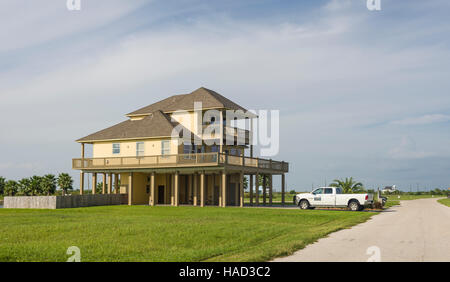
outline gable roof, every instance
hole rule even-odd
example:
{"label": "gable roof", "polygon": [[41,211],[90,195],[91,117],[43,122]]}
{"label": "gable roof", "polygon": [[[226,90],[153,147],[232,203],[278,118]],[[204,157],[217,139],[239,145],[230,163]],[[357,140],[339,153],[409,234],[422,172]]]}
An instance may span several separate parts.
{"label": "gable roof", "polygon": [[160,110],[164,112],[172,112],[180,110],[194,110],[194,102],[202,102],[202,108],[208,109],[211,108],[223,108],[233,110],[241,110],[247,113],[247,110],[239,105],[230,100],[216,92],[206,88],[202,87],[188,94],[175,95],[150,105],[137,110],[126,115],[129,116],[144,115],[149,113],[156,109]]}
{"label": "gable roof", "polygon": [[127,120],[118,124],[89,135],[75,141],[80,142],[86,142],[108,140],[126,139],[156,137],[171,137],[173,128],[179,124],[177,123],[172,123],[167,115],[159,110],[152,112],[147,116],[140,120]]}

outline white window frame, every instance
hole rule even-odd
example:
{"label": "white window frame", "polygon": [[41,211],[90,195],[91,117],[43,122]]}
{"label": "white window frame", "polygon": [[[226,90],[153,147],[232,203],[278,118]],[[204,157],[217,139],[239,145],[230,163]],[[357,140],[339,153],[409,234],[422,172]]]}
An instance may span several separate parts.
{"label": "white window frame", "polygon": [[[161,140],[161,155],[170,155],[170,149],[171,151],[170,144],[170,140]],[[166,145],[164,145],[165,143]],[[167,146],[167,149],[166,147]]]}
{"label": "white window frame", "polygon": [[[145,143],[143,142],[136,142],[136,155],[137,157],[141,157],[145,155]],[[142,145],[142,149],[141,147],[139,151],[139,145]]]}
{"label": "white window frame", "polygon": [[[120,144],[121,143],[113,143],[112,146],[112,153],[113,155],[117,155],[120,154],[120,149],[121,151]],[[115,148],[115,147],[117,144],[118,148]],[[117,150],[119,151],[116,151]]]}

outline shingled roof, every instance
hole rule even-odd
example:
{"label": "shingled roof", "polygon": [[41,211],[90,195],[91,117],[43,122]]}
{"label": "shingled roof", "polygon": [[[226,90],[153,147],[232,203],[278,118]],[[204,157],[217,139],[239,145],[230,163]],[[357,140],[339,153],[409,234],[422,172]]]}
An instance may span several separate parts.
{"label": "shingled roof", "polygon": [[248,111],[244,108],[214,91],[203,87],[202,87],[188,94],[175,95],[150,105],[137,110],[126,115],[129,116],[144,115],[149,113],[157,109],[166,112],[172,112],[180,110],[194,110],[194,102],[202,102],[202,108],[208,109],[213,108],[221,108],[233,110],[241,110],[245,112]]}
{"label": "shingled roof", "polygon": [[147,116],[140,120],[127,120],[115,125],[92,134],[77,140],[77,142],[88,142],[106,140],[128,139],[137,138],[166,137],[171,137],[173,128],[179,124],[171,122],[168,116],[159,110],[152,112]]}
{"label": "shingled roof", "polygon": [[218,109],[241,110],[249,117],[256,117],[256,116],[237,104],[214,91],[202,87],[188,94],[175,95],[145,107],[126,115],[129,117],[138,116],[145,116],[139,120],[134,120],[130,119],[82,138],[77,140],[77,142],[86,143],[97,141],[114,140],[140,138],[163,137],[170,137],[174,128],[179,124],[170,120],[168,113],[180,110],[194,110],[194,102],[202,102],[202,108],[207,109],[217,108]]}

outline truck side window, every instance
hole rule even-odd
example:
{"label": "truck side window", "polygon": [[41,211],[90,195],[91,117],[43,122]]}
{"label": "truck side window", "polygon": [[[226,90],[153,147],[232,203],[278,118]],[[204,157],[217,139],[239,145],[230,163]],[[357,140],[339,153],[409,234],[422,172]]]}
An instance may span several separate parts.
{"label": "truck side window", "polygon": [[324,194],[333,194],[333,192],[332,188],[325,188],[325,190]]}
{"label": "truck side window", "polygon": [[342,189],[340,188],[336,188],[336,194],[342,194]]}
{"label": "truck side window", "polygon": [[315,190],[311,193],[315,195],[319,194],[323,194],[323,189],[321,188],[319,188]]}

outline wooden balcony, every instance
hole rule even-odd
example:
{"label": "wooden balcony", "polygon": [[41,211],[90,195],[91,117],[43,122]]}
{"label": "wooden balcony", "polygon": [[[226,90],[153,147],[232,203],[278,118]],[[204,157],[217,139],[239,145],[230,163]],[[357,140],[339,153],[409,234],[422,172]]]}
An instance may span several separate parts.
{"label": "wooden balcony", "polygon": [[218,153],[198,153],[196,154],[157,155],[155,156],[126,157],[94,158],[77,158],[72,160],[72,165],[73,169],[84,170],[124,169],[166,168],[185,167],[204,167],[206,166],[233,167],[250,171],[254,170],[269,171],[276,173],[288,173],[289,163],[264,159],[239,156],[235,156]]}

